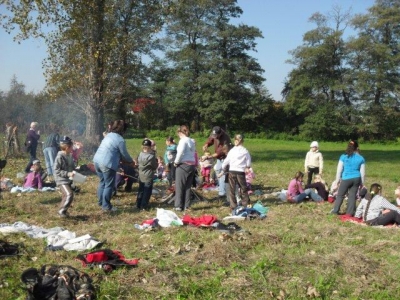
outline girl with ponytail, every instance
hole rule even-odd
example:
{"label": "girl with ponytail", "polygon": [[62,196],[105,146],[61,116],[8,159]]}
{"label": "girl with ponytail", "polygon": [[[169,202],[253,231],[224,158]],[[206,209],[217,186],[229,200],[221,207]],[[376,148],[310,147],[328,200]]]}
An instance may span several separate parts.
{"label": "girl with ponytail", "polygon": [[335,198],[334,207],[331,213],[334,214],[339,214],[340,208],[343,202],[343,200],[346,194],[348,195],[348,199],[346,215],[353,216],[356,208],[356,196],[358,189],[364,185],[365,173],[365,159],[360,155],[359,146],[356,140],[351,140],[348,144],[345,153],[340,156],[337,168],[336,181],[340,183],[336,199]]}
{"label": "girl with ponytail", "polygon": [[371,184],[370,190],[361,201],[356,210],[355,217],[360,218],[362,217],[364,222],[372,226],[394,224],[400,225],[400,209],[391,203],[381,195],[382,189],[381,185],[377,183]]}

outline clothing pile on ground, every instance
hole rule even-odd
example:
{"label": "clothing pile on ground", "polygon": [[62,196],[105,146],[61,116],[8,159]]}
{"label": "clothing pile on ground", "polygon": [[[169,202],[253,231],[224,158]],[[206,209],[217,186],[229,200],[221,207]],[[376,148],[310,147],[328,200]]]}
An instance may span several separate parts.
{"label": "clothing pile on ground", "polygon": [[45,249],[52,250],[83,251],[92,249],[100,244],[101,242],[96,240],[88,234],[78,237],[77,238],[75,233],[64,229],[60,227],[56,227],[47,229],[33,225],[30,225],[23,222],[16,222],[13,224],[4,223],[0,224],[0,233],[6,234],[22,232],[26,234],[32,238],[46,238],[47,242],[47,248]]}

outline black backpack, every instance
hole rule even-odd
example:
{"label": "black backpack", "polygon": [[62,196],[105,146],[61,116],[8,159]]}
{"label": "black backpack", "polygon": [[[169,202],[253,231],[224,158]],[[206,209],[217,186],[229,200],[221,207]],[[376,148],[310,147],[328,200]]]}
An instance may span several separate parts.
{"label": "black backpack", "polygon": [[20,251],[19,250],[19,245],[15,244],[11,244],[5,241],[1,240],[0,241],[0,258],[4,258],[6,257],[19,255]]}
{"label": "black backpack", "polygon": [[77,299],[86,300],[90,300],[95,299],[95,290],[92,284],[92,279],[87,274],[67,265],[43,265],[40,270],[34,268],[30,268],[24,271],[21,276],[21,280],[26,286],[28,294],[26,300],[73,300]]}

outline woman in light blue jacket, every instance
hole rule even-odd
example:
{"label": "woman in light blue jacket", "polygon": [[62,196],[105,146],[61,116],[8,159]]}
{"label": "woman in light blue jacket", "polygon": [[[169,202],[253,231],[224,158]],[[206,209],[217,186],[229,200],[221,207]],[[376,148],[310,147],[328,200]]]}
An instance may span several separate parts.
{"label": "woman in light blue jacket", "polygon": [[134,161],[133,160],[127,151],[125,141],[122,136],[126,132],[127,124],[121,120],[110,122],[109,131],[101,143],[93,159],[96,172],[100,180],[97,191],[98,201],[99,206],[101,206],[104,212],[116,211],[117,209],[111,205],[111,199],[115,184],[116,173],[118,170],[118,166],[120,162],[126,163],[134,165]]}

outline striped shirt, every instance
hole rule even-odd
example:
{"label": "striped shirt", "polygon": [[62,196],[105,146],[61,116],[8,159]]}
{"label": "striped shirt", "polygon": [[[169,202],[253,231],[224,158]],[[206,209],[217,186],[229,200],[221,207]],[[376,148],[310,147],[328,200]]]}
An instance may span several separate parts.
{"label": "striped shirt", "polygon": [[367,199],[363,198],[357,208],[355,215],[358,218],[363,217],[364,221],[369,221],[374,219],[380,216],[381,215],[383,210],[386,209],[392,210],[398,212],[400,215],[400,209],[396,207],[396,206],[392,204],[386,199],[380,195],[375,195],[371,200],[366,219],[364,219],[364,215],[366,207],[367,207],[368,201]]}

